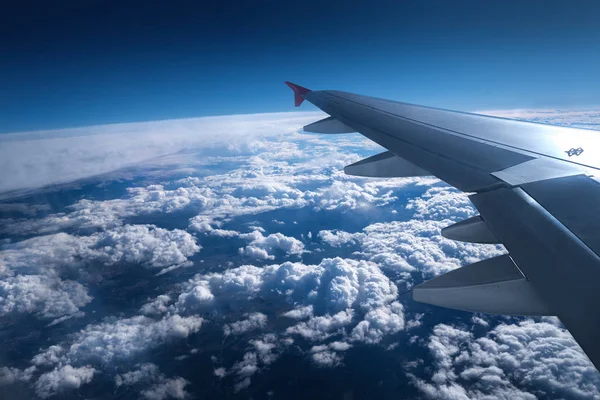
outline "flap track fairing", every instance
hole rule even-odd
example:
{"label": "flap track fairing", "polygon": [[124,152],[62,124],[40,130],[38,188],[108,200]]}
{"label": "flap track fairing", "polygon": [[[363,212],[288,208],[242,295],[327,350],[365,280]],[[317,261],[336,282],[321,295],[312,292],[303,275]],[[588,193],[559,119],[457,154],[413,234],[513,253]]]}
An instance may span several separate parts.
{"label": "flap track fairing", "polygon": [[541,299],[531,284],[517,267],[509,255],[504,255],[465,266],[442,275],[415,287],[413,291],[413,300],[420,302],[460,310],[495,314],[521,316],[544,315],[552,315],[552,313]]}
{"label": "flap track fairing", "polygon": [[473,243],[494,244],[500,243],[500,242],[482,218],[478,215],[456,223],[442,229],[441,234],[443,237],[454,240]]}

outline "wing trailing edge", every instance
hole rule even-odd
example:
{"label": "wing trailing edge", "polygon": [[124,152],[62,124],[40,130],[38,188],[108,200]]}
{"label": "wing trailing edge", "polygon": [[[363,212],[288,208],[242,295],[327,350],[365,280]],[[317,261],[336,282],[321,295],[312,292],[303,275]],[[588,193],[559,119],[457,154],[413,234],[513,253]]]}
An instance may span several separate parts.
{"label": "wing trailing edge", "polygon": [[418,302],[466,311],[518,316],[552,315],[551,311],[539,296],[531,284],[516,266],[510,256],[504,255],[468,265],[432,279],[413,288],[413,299]]}
{"label": "wing trailing edge", "polygon": [[345,167],[344,172],[349,175],[368,177],[403,177],[432,176],[429,172],[402,158],[397,156],[389,151],[372,156],[352,164]]}

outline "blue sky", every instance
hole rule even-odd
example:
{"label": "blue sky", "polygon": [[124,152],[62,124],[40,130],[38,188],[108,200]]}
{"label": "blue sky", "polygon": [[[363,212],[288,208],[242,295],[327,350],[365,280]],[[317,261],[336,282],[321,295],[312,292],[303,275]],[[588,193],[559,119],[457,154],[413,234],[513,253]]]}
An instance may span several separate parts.
{"label": "blue sky", "polygon": [[314,89],[337,89],[428,105],[465,110],[532,107],[586,107],[600,104],[600,29],[597,25],[598,2],[518,1],[491,2],[487,1],[381,1],[359,2],[339,1],[286,1],[220,2],[76,1],[27,3],[4,14],[0,29],[2,56],[0,63],[0,133],[98,124],[201,116],[293,110],[291,94],[282,82],[287,79]]}

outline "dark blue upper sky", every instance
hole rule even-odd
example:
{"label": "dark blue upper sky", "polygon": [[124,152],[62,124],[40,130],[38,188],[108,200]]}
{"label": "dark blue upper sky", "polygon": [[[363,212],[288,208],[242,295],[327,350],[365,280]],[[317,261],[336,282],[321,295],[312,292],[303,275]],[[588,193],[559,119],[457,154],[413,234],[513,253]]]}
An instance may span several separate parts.
{"label": "dark blue upper sky", "polygon": [[229,114],[293,110],[292,94],[282,83],[286,79],[314,89],[338,89],[423,104],[463,110],[526,107],[580,107],[600,104],[600,4],[596,1],[343,1],[312,0],[294,1],[166,1],[77,1],[21,1],[17,9],[4,8],[0,20],[0,132],[66,127],[119,122]]}

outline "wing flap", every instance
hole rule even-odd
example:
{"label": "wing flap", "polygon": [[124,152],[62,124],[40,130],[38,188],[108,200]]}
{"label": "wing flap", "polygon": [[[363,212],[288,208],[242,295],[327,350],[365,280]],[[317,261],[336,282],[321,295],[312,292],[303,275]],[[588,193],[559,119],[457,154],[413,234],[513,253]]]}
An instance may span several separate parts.
{"label": "wing flap", "polygon": [[415,287],[413,291],[413,299],[419,302],[466,311],[519,316],[544,315],[552,315],[551,311],[541,299],[534,288],[517,267],[508,254],[468,265],[435,278]]}
{"label": "wing flap", "polygon": [[388,151],[367,158],[347,166],[344,168],[344,172],[348,175],[367,177],[405,177],[430,176],[431,174],[427,171],[400,157]]}
{"label": "wing flap", "polygon": [[528,183],[569,176],[580,175],[587,169],[568,163],[548,158],[537,158],[532,160],[521,163],[497,172],[491,173],[496,177],[511,185],[516,186],[522,185]]}
{"label": "wing flap", "polygon": [[356,130],[346,125],[340,121],[332,117],[328,117],[318,121],[305,126],[304,125],[303,131],[313,133],[334,134],[352,133],[356,132]]}
{"label": "wing flap", "polygon": [[[587,232],[597,231],[600,224],[600,215],[593,211],[597,206],[587,190],[598,184],[581,176],[554,179],[527,184],[525,188],[534,198],[521,188],[505,188],[474,194],[470,198],[490,228],[503,244],[543,300],[567,328],[597,368],[600,368],[600,314],[597,309],[600,302],[600,291],[597,286],[600,281],[600,258],[578,235],[585,237]],[[579,231],[584,223],[590,230]],[[592,247],[597,242],[588,241]]]}

